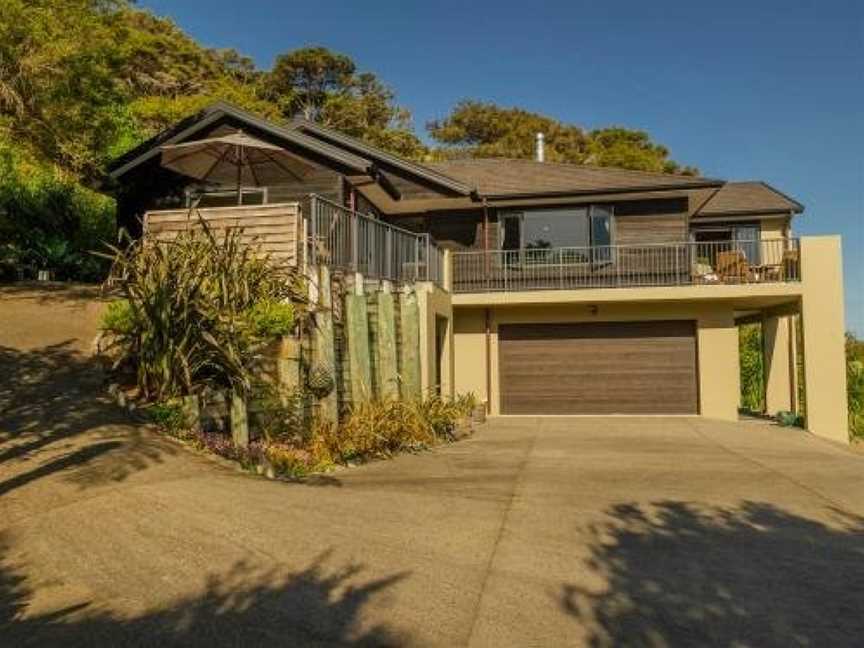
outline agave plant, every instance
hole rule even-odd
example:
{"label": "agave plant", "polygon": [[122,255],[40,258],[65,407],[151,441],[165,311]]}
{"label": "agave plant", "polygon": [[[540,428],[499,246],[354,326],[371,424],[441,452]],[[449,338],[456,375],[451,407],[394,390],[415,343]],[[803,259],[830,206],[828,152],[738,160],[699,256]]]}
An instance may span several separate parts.
{"label": "agave plant", "polygon": [[121,326],[103,325],[114,338],[114,347],[120,351],[115,362],[132,364],[136,368],[138,385],[144,397],[158,400],[194,393],[205,385],[245,392],[249,390],[259,350],[266,344],[254,322],[255,304],[280,302],[297,297],[297,275],[268,262],[256,247],[241,241],[241,230],[233,229],[217,235],[200,219],[201,229],[183,231],[171,241],[132,240],[125,236],[126,247],[109,246],[110,252],[102,255],[112,259],[113,265],[108,283],[121,291],[128,305],[128,316],[113,319],[125,323]]}

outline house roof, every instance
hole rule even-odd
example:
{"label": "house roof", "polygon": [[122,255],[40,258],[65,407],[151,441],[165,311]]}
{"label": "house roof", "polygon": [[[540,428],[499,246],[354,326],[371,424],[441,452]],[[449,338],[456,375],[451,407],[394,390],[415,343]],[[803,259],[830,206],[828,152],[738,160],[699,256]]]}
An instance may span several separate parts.
{"label": "house roof", "polygon": [[720,216],[734,214],[800,213],[804,210],[803,205],[766,183],[757,181],[727,182],[713,194],[693,216]]}
{"label": "house roof", "polygon": [[136,167],[160,154],[161,146],[182,142],[227,118],[299,148],[336,162],[355,176],[369,176],[387,192],[388,179],[382,170],[397,171],[441,189],[441,196],[431,201],[401,200],[397,191],[391,190],[393,210],[407,214],[412,202],[417,209],[431,209],[431,202],[435,202],[435,209],[454,209],[478,203],[481,198],[499,203],[534,199],[538,201],[616,194],[638,195],[648,192],[678,192],[699,189],[715,190],[693,216],[802,212],[802,205],[767,184],[759,182],[727,182],[708,178],[517,159],[464,159],[422,163],[406,160],[351,137],[303,119],[295,119],[285,126],[266,120],[227,102],[219,101],[183,120],[115,160],[108,168],[109,178],[118,179]]}
{"label": "house roof", "polygon": [[570,164],[543,162],[521,159],[498,158],[494,159],[463,159],[429,163],[424,165],[475,187],[478,194],[488,198],[510,198],[523,195],[578,194],[618,191],[641,191],[667,189],[687,189],[707,187],[720,187],[724,181],[698,177],[636,171],[615,168],[582,166]]}
{"label": "house roof", "polygon": [[216,102],[138,146],[112,162],[108,168],[108,175],[115,180],[142,163],[160,154],[161,146],[178,143],[224,118],[229,117],[258,129],[275,137],[284,140],[338,162],[358,171],[365,172],[372,166],[372,161],[297,131],[289,127],[284,127],[259,117],[226,102]]}
{"label": "house roof", "polygon": [[400,169],[462,195],[469,195],[473,188],[433,170],[391,154],[339,133],[304,120],[294,120],[285,127],[261,118],[230,103],[221,101],[213,104],[159,134],[112,162],[108,170],[109,176],[116,179],[135,167],[160,153],[160,146],[180,142],[225,117],[230,117],[276,137],[341,163],[357,171],[364,173],[369,172],[378,162]]}
{"label": "house roof", "polygon": [[469,183],[464,183],[451,175],[440,172],[428,165],[423,165],[394,155],[370,145],[357,139],[307,120],[298,118],[291,123],[294,128],[309,135],[348,149],[358,154],[366,156],[399,168],[463,195],[470,195],[475,187]]}

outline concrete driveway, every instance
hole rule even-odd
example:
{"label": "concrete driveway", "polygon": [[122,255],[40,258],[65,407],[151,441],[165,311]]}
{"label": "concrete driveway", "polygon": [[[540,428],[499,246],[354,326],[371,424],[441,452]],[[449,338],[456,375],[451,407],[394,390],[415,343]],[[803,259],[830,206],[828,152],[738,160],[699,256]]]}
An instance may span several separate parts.
{"label": "concrete driveway", "polygon": [[274,483],[230,470],[165,441],[134,423],[101,397],[80,339],[27,331],[28,312],[86,322],[87,308],[74,300],[50,304],[18,294],[14,318],[0,301],[5,326],[0,326],[0,635],[4,646],[189,646],[406,645],[429,646],[696,645],[859,646],[864,630],[864,457],[801,432],[758,423],[725,423],[689,418],[495,419],[468,440],[431,452],[346,470],[303,484]]}

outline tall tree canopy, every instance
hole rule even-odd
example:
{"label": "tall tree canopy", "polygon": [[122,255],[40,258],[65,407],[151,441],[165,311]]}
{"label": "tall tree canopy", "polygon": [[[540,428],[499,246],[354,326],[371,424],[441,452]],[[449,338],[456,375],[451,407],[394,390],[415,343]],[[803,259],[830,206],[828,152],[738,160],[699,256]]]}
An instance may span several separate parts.
{"label": "tall tree canopy", "polygon": [[419,158],[425,156],[425,148],[413,131],[410,111],[396,104],[394,92],[370,72],[357,73],[355,63],[348,56],[331,51],[323,47],[307,47],[283,54],[277,57],[273,70],[265,77],[265,84],[271,99],[277,103],[286,117],[301,116],[406,157]]}
{"label": "tall tree canopy", "polygon": [[536,133],[541,132],[545,135],[546,160],[551,161],[618,167],[645,171],[690,174],[698,173],[695,168],[682,166],[670,159],[668,149],[652,141],[649,135],[643,131],[614,127],[587,131],[576,125],[564,123],[547,116],[517,108],[504,108],[491,103],[467,100],[459,102],[447,118],[430,122],[427,127],[431,137],[441,145],[432,153],[437,157],[498,157],[533,158]]}

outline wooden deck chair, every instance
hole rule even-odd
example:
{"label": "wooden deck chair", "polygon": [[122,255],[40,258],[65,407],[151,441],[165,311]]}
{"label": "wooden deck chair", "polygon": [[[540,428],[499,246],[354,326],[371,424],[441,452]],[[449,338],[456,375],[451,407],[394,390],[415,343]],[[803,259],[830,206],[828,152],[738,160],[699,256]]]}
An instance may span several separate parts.
{"label": "wooden deck chair", "polygon": [[737,283],[748,282],[752,280],[752,271],[743,250],[730,250],[718,252],[716,258],[716,271],[721,280],[727,283]]}

